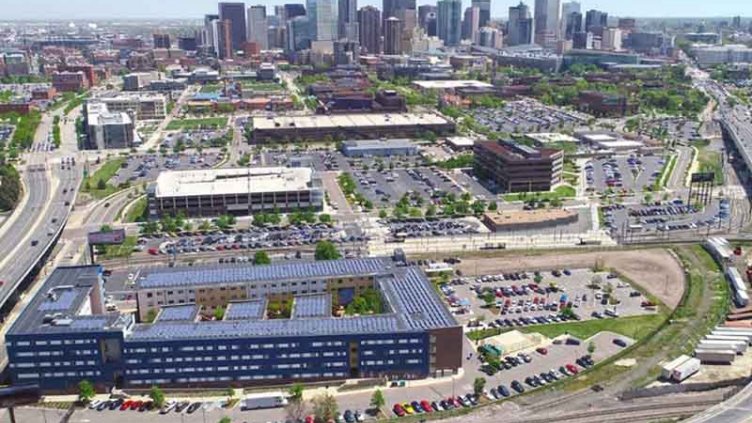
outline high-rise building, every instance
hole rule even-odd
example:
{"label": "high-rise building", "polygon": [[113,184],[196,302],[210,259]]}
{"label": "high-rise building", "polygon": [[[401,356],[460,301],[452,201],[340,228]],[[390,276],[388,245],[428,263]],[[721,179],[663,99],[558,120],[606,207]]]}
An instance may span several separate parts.
{"label": "high-rise building", "polygon": [[471,5],[479,7],[479,27],[487,26],[490,21],[491,15],[491,0],[472,0]]}
{"label": "high-rise building", "polygon": [[569,1],[571,2],[566,2],[562,4],[562,16],[565,17],[572,13],[581,13],[581,6],[580,2],[576,1]]}
{"label": "high-rise building", "polygon": [[577,32],[573,34],[573,48],[578,49],[592,49],[594,41],[593,33],[589,32],[581,31],[582,32]]}
{"label": "high-rise building", "polygon": [[201,44],[203,48],[211,50],[215,55],[218,51],[215,49],[216,43],[216,26],[215,21],[219,21],[219,15],[209,14],[205,15],[204,22],[204,26],[201,32]]}
{"label": "high-rise building", "polygon": [[622,31],[617,28],[604,28],[602,36],[601,48],[605,50],[620,51],[622,48]]}
{"label": "high-rise building", "polygon": [[391,55],[397,55],[402,54],[402,22],[397,18],[393,16],[384,21],[384,54]]}
{"label": "high-rise building", "polygon": [[478,6],[473,6],[465,9],[463,22],[462,25],[462,38],[470,41],[476,44],[479,27],[480,15],[480,10]]}
{"label": "high-rise building", "polygon": [[443,41],[446,46],[456,46],[460,44],[461,36],[462,4],[462,0],[439,0],[437,4],[438,8],[437,23],[437,27],[438,37]]}
{"label": "high-rise building", "polygon": [[357,15],[357,0],[338,0],[338,38],[350,41],[358,42],[359,33]]}
{"label": "high-rise building", "polygon": [[510,46],[523,45],[532,43],[533,24],[533,20],[528,6],[521,2],[520,2],[518,6],[509,7],[509,19],[507,25],[507,44]]}
{"label": "high-rise building", "polygon": [[154,48],[159,49],[171,49],[171,43],[170,34],[153,33],[153,40]]}
{"label": "high-rise building", "polygon": [[335,39],[337,35],[337,18],[336,16],[337,8],[335,4],[335,0],[307,0],[307,12],[310,28],[310,34],[312,41],[331,41]]}
{"label": "high-rise building", "polygon": [[418,24],[420,28],[424,30],[429,37],[437,35],[437,6],[433,5],[423,5],[418,8]]}
{"label": "high-rise building", "polygon": [[[401,45],[403,53],[408,53],[412,45],[412,41],[413,32],[417,25],[417,15],[416,0],[383,0],[382,20],[385,20],[392,16],[399,19],[402,30],[401,39],[402,37]],[[384,22],[384,30],[387,29]]]}
{"label": "high-rise building", "polygon": [[247,13],[247,24],[248,28],[247,41],[256,43],[261,50],[266,50],[269,48],[268,44],[268,33],[269,25],[267,19],[266,6],[262,5],[249,6]]}
{"label": "high-rise building", "polygon": [[358,11],[359,37],[361,47],[365,54],[379,54],[381,50],[380,48],[381,26],[381,13],[376,7],[370,6],[365,6]]}
{"label": "high-rise building", "polygon": [[284,7],[286,20],[290,20],[296,17],[301,16],[306,16],[306,10],[304,4],[285,4]]}
{"label": "high-rise building", "polygon": [[235,51],[232,46],[232,22],[229,20],[215,20],[215,48],[218,58],[223,59],[233,59]]}
{"label": "high-rise building", "polygon": [[742,28],[741,27],[741,17],[739,16],[734,16],[732,20],[732,27],[736,29]]}
{"label": "high-rise building", "polygon": [[550,48],[554,46],[559,37],[561,5],[560,0],[535,0],[535,7],[534,20],[535,43],[545,47]]}
{"label": "high-rise building", "polygon": [[279,24],[284,25],[288,18],[287,17],[285,7],[280,5],[276,5],[275,7],[274,5],[274,16],[276,17],[278,25]]}
{"label": "high-rise building", "polygon": [[573,12],[566,16],[565,37],[566,40],[572,40],[575,33],[582,31],[582,23],[583,17],[581,13],[577,12]]}
{"label": "high-rise building", "polygon": [[287,41],[286,52],[293,52],[309,48],[311,41],[309,33],[309,26],[308,17],[304,15],[292,18],[287,21]]}
{"label": "high-rise building", "polygon": [[487,27],[483,27],[479,29],[478,43],[480,46],[485,47],[495,48],[499,49],[503,47],[503,38],[502,34],[500,30],[496,28]]}
{"label": "high-rise building", "polygon": [[633,18],[620,18],[618,22],[618,28],[622,30],[623,31],[633,31],[636,27],[636,20]]}
{"label": "high-rise building", "polygon": [[608,27],[608,14],[604,12],[593,9],[587,11],[585,19],[585,32],[592,32],[595,34],[600,36],[604,28]]}
{"label": "high-rise building", "polygon": [[246,17],[246,11],[245,4],[241,2],[222,2],[218,4],[219,10],[219,19],[222,21],[229,21],[231,37],[229,48],[235,51],[241,50],[247,38]]}

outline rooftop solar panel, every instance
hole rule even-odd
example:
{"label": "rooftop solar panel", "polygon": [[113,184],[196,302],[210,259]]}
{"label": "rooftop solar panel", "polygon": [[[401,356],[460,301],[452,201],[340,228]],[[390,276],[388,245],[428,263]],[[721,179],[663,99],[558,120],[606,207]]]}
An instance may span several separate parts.
{"label": "rooftop solar panel", "polygon": [[189,320],[193,320],[198,312],[199,306],[192,304],[182,305],[176,306],[164,307],[159,315],[158,319],[161,321],[170,321]]}
{"label": "rooftop solar panel", "polygon": [[38,310],[43,311],[66,311],[72,308],[74,302],[81,292],[81,289],[71,288],[66,289],[58,289],[53,291],[52,296],[48,295],[48,297],[39,305]]}
{"label": "rooftop solar panel", "polygon": [[301,296],[297,296],[294,298],[293,309],[293,318],[300,318],[321,317],[331,315],[331,294],[327,293],[318,294]]}
{"label": "rooftop solar panel", "polygon": [[224,317],[225,320],[235,320],[258,319],[263,319],[266,306],[266,300],[252,300],[250,301],[236,302],[230,303]]}

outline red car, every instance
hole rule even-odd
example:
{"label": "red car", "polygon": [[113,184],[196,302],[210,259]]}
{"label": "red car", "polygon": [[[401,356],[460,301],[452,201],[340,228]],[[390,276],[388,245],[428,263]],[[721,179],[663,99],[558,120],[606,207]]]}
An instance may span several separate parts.
{"label": "red car", "polygon": [[397,403],[398,404],[395,404],[393,408],[393,412],[399,417],[402,417],[406,415],[406,411],[404,409],[401,404]]}
{"label": "red car", "polygon": [[542,355],[547,355],[548,353],[547,349],[541,347],[536,349],[537,352]]}
{"label": "red car", "polygon": [[457,397],[452,397],[454,398],[449,398],[449,401],[453,404],[455,408],[462,408],[462,402],[461,404]]}
{"label": "red car", "polygon": [[141,406],[143,403],[143,401],[139,400],[135,400],[137,401],[133,401],[130,406],[130,410],[138,410]]}
{"label": "red car", "polygon": [[577,367],[571,364],[568,364],[564,367],[571,373],[575,375],[578,374],[579,371],[578,371]]}
{"label": "red car", "polygon": [[123,402],[120,407],[120,410],[123,411],[130,408],[133,402],[132,400],[127,400]]}
{"label": "red car", "polygon": [[315,421],[315,417],[312,415],[308,415],[310,416],[306,416],[305,421],[305,423],[314,423]]}
{"label": "red car", "polygon": [[433,409],[430,403],[426,400],[422,400],[420,403],[421,406],[426,413],[434,412],[433,411]]}

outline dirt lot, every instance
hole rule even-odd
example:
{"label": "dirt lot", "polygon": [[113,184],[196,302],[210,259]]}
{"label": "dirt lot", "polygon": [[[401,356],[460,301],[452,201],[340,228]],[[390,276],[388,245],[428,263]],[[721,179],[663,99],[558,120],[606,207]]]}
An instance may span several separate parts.
{"label": "dirt lot", "polygon": [[494,258],[466,258],[456,267],[466,275],[480,275],[516,271],[547,270],[567,268],[578,268],[593,267],[597,260],[601,260],[606,267],[615,269],[673,309],[679,304],[684,291],[684,273],[681,266],[666,249],[645,249],[643,250],[595,252],[532,255],[506,255]]}

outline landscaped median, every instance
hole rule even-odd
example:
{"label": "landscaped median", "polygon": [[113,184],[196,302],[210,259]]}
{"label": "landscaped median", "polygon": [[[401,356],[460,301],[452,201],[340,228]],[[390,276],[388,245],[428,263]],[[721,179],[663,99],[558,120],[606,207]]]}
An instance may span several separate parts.
{"label": "landscaped median", "polygon": [[107,161],[98,169],[92,174],[86,175],[82,182],[80,191],[89,194],[96,199],[102,199],[118,191],[121,188],[111,185],[109,182],[127,160],[124,158],[116,158]]}
{"label": "landscaped median", "polygon": [[208,118],[184,119],[174,119],[167,125],[166,130],[184,130],[207,129],[216,129],[221,128],[227,125],[228,119],[227,117],[212,117]]}
{"label": "landscaped median", "polygon": [[574,187],[567,185],[561,185],[552,191],[532,192],[526,192],[507,194],[503,196],[504,200],[508,202],[519,201],[530,201],[532,200],[542,202],[548,202],[555,199],[559,201],[566,198],[574,198],[576,195],[576,190]]}

